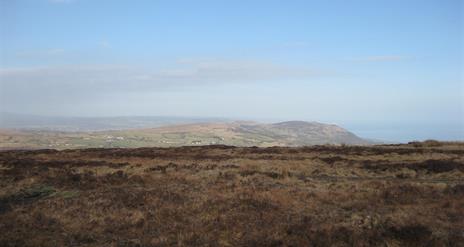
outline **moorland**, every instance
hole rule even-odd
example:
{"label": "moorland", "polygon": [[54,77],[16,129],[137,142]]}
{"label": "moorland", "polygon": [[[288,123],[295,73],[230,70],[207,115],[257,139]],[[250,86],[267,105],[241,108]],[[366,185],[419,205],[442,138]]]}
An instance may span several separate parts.
{"label": "moorland", "polygon": [[343,146],[325,145],[305,147],[238,147],[219,145],[160,148],[108,149],[101,148],[60,150],[12,150],[0,152],[0,246],[321,246],[464,246],[464,143],[428,141],[397,145],[357,146]]}

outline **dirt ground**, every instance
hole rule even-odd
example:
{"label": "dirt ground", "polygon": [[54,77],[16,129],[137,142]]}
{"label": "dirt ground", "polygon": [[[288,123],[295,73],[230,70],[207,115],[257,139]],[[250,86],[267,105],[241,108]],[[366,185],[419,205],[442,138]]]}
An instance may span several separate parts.
{"label": "dirt ground", "polygon": [[276,147],[266,148],[215,146],[168,148],[106,149],[11,151],[0,151],[0,246],[464,246],[464,145],[460,143],[413,143],[408,145],[391,145],[366,147],[346,146],[318,146],[295,148]]}

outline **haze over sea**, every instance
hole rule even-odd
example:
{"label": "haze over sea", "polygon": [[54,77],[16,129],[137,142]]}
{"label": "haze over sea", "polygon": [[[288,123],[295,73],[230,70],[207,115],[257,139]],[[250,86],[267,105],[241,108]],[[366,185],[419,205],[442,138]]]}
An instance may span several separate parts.
{"label": "haze over sea", "polygon": [[464,126],[457,124],[447,124],[449,125],[441,124],[376,124],[346,124],[345,127],[359,136],[370,139],[391,142],[400,142],[404,143],[416,140],[422,141],[420,140],[434,139],[448,141],[460,141],[464,140]]}

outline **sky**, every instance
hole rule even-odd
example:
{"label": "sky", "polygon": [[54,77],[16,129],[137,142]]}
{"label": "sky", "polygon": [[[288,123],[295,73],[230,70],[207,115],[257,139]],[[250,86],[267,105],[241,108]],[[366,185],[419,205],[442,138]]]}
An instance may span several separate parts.
{"label": "sky", "polygon": [[64,116],[180,116],[213,117],[264,121],[305,120],[338,124],[369,138],[396,140],[425,139],[464,140],[464,0],[366,0],[284,1],[262,0],[232,1],[80,0],[0,0],[0,111],[25,114]]}

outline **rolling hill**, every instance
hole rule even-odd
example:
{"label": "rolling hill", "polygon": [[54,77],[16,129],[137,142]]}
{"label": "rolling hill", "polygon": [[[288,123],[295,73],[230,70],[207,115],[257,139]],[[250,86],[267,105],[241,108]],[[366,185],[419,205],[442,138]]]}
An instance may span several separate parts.
{"label": "rolling hill", "polygon": [[302,146],[322,144],[339,144],[362,145],[373,144],[370,141],[363,139],[336,125],[314,122],[291,121],[271,124],[267,124],[252,122],[214,122],[171,125],[154,128],[134,129],[100,131],[70,132],[29,129],[6,129],[0,130],[0,149],[33,149],[42,148],[65,149],[77,148],[142,147],[162,147],[204,145],[222,145],[267,147],[272,146]]}

